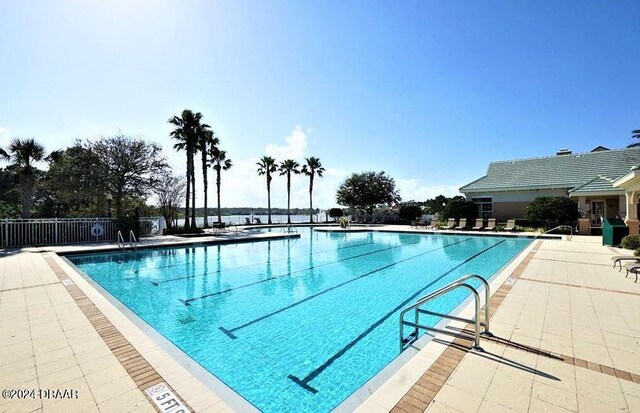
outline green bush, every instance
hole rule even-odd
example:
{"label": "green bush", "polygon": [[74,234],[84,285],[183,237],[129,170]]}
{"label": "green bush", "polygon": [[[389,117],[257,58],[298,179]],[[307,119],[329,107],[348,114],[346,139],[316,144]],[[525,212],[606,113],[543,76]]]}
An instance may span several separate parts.
{"label": "green bush", "polygon": [[402,205],[399,210],[399,217],[404,219],[413,220],[417,218],[422,216],[422,208],[417,205]]}
{"label": "green bush", "polygon": [[473,220],[477,218],[478,213],[476,203],[462,199],[453,198],[455,199],[450,200],[444,208],[442,214],[445,220],[452,218],[458,219],[462,218],[466,218],[468,220]]}
{"label": "green bush", "polygon": [[541,222],[547,230],[558,225],[574,225],[579,217],[578,204],[569,198],[563,197],[536,197],[530,204],[525,207],[524,214],[526,220]]}
{"label": "green bush", "polygon": [[332,218],[338,218],[343,216],[344,214],[342,209],[338,208],[330,208],[328,212],[328,216]]}
{"label": "green bush", "polygon": [[624,237],[623,238],[621,242],[621,247],[626,249],[630,249],[637,250],[640,246],[640,235],[628,235]]}
{"label": "green bush", "polygon": [[639,256],[640,258],[640,248],[639,248],[635,250],[634,253],[635,256]]}

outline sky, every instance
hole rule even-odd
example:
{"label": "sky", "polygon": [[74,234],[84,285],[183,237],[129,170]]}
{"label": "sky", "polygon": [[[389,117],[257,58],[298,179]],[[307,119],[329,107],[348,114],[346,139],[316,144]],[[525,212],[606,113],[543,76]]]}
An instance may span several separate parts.
{"label": "sky", "polygon": [[[23,2],[0,0],[0,146],[5,147],[13,137],[34,137],[49,150],[62,148],[81,138],[108,136],[121,132],[161,144],[176,174],[184,174],[185,154],[172,151],[168,119],[186,108],[201,112],[217,134],[235,166],[223,175],[222,206],[266,206],[266,183],[256,173],[256,163],[261,156],[291,157],[302,163],[305,157],[319,156],[327,171],[314,185],[314,207],[336,207],[335,190],[350,173],[382,169],[394,178],[404,200],[424,200],[439,194],[456,195],[459,187],[484,175],[490,161],[553,155],[560,147],[583,153],[599,145],[618,149],[631,143],[631,129],[640,129],[640,8],[639,1],[348,1],[166,1],[162,0],[54,1]],[[292,207],[308,207],[308,179],[295,175],[292,192]],[[286,207],[286,181],[278,175],[272,183],[272,206]]]}

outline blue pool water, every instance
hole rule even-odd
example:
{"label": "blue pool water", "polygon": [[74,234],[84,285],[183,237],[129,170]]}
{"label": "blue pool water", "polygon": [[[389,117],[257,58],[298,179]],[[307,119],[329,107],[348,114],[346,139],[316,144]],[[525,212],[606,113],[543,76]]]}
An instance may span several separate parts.
{"label": "blue pool water", "polygon": [[[124,254],[116,253],[67,256],[70,261],[165,337],[259,409],[266,412],[327,412],[338,405],[398,355],[398,315],[400,310],[420,297],[468,273],[476,273],[488,279],[527,245],[530,239],[396,233],[322,233],[300,228],[301,238],[222,245],[155,249]],[[467,297],[468,292],[460,290],[435,300],[429,308],[448,313]],[[424,318],[433,325],[440,320]]]}

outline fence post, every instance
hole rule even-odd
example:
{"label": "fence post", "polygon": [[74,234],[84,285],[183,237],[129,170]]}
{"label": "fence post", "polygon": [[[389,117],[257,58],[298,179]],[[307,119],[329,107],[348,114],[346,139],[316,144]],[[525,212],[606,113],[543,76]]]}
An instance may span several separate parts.
{"label": "fence post", "polygon": [[9,238],[8,240],[9,232],[9,226],[8,219],[5,219],[5,248],[8,248],[9,246]]}
{"label": "fence post", "polygon": [[54,224],[55,228],[55,244],[58,244],[59,240],[58,235],[58,219],[56,216]]}

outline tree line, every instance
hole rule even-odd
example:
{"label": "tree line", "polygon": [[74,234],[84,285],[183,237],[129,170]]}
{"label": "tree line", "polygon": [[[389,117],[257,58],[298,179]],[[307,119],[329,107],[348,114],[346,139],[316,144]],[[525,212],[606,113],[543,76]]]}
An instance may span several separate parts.
{"label": "tree line", "polygon": [[[78,140],[69,147],[47,153],[43,145],[32,138],[13,138],[6,149],[0,147],[0,160],[10,164],[0,171],[0,216],[29,218],[34,214],[39,217],[82,217],[111,216],[112,200],[116,218],[135,210],[144,214],[162,213],[170,230],[180,211],[184,211],[184,229],[196,229],[196,162],[200,162],[204,195],[203,204],[204,225],[208,227],[208,171],[214,169],[217,194],[217,218],[221,223],[221,174],[234,166],[232,161],[220,146],[220,140],[211,127],[204,122],[202,113],[187,109],[167,120],[174,127],[170,134],[175,143],[172,148],[186,153],[186,174],[183,179],[173,174],[159,145],[141,138],[119,134],[112,137]],[[309,222],[313,222],[313,196],[314,180],[326,171],[318,157],[308,157],[302,166],[294,159],[286,159],[277,164],[273,157],[263,156],[257,164],[257,173],[266,177],[269,223],[271,223],[271,209],[270,196],[272,175],[276,173],[286,177],[288,223],[291,215],[290,200],[292,175],[303,174],[309,178]],[[154,193],[160,202],[157,208],[147,206],[146,201]],[[42,170],[35,166],[40,162],[47,162],[48,170]]]}

